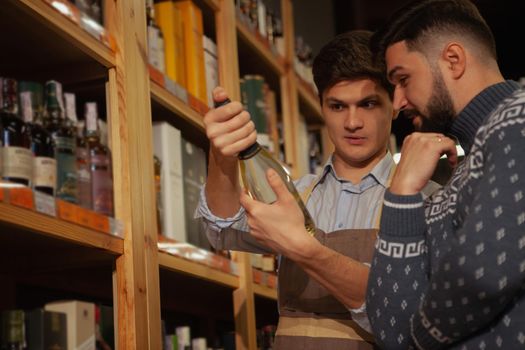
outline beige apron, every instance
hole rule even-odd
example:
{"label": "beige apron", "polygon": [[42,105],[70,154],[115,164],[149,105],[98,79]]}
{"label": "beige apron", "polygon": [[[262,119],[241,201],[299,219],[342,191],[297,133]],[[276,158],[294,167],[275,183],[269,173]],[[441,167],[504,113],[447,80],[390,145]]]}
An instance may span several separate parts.
{"label": "beige apron", "polygon": [[[328,349],[333,350],[363,350],[373,349],[373,337],[352,321],[350,311],[334,297],[322,286],[305,272],[294,262],[282,255],[279,270],[279,299],[280,317],[274,345],[274,350],[291,350],[295,349],[308,350]],[[378,229],[347,229],[326,233],[318,229],[314,237],[325,246],[353,259],[365,263],[371,263],[373,255]],[[302,200],[306,203],[317,181],[314,181],[312,186],[301,194]],[[379,227],[380,213],[378,214],[375,227]],[[389,183],[394,171],[393,167],[390,172]]]}

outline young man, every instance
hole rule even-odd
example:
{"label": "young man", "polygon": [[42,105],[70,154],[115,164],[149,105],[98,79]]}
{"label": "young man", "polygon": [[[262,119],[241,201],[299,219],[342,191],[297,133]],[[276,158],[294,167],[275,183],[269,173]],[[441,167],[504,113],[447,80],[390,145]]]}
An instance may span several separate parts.
{"label": "young man", "polygon": [[[389,85],[379,69],[373,66],[368,45],[370,33],[359,31],[339,35],[324,47],[314,61],[313,70],[327,130],[335,146],[335,152],[325,166],[321,176],[308,175],[298,180],[295,186],[305,198],[305,204],[320,231],[312,238],[304,227],[304,218],[293,198],[280,180],[270,176],[269,180],[279,198],[273,205],[253,201],[244,194],[240,203],[241,190],[239,185],[236,155],[256,141],[256,135],[248,114],[237,101],[208,112],[204,120],[211,146],[208,178],[198,211],[204,219],[211,244],[218,249],[231,249],[255,252],[268,252],[281,255],[279,271],[279,301],[280,317],[276,338],[276,349],[364,349],[372,347],[365,340],[372,339],[355,322],[367,327],[368,321],[363,307],[369,268],[362,262],[370,262],[383,195],[388,183],[393,163],[392,157],[387,151],[392,119],[396,117],[389,93]],[[216,102],[224,101],[227,97],[225,90],[215,89],[214,94]]]}
{"label": "young man", "polygon": [[[385,58],[387,77],[395,85],[394,108],[406,111],[433,133],[414,133],[405,140],[400,161],[390,187],[385,196],[379,239],[370,275],[367,297],[367,309],[376,340],[386,349],[418,348],[423,349],[525,349],[525,202],[525,164],[522,157],[525,144],[525,93],[516,82],[504,80],[498,67],[494,40],[490,30],[474,5],[469,0],[430,0],[414,2],[393,15],[392,20],[371,41],[377,58]],[[431,175],[441,155],[446,154],[453,165],[457,162],[454,139],[458,140],[466,153],[465,160],[458,165],[449,183],[424,202],[419,192]]]}

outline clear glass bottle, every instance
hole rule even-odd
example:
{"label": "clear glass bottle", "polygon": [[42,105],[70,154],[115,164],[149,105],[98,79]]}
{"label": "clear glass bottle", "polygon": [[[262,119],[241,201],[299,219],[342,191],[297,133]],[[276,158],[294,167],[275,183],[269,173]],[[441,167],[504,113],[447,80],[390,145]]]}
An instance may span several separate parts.
{"label": "clear glass bottle", "polygon": [[24,311],[20,310],[11,310],[2,312],[1,317],[1,337],[0,350],[22,350],[26,349],[25,320],[25,316]]}
{"label": "clear glass bottle", "polygon": [[88,147],[90,164],[92,187],[92,210],[108,216],[113,216],[113,183],[112,174],[111,153],[109,149],[101,142],[98,124],[98,118],[97,105],[94,101],[85,104],[86,132],[86,143]]}
{"label": "clear glass bottle", "polygon": [[[267,150],[256,142],[246,149],[240,152],[238,156],[242,181],[245,188],[251,197],[262,202],[270,204],[276,201],[276,196],[266,178],[266,171],[271,168],[275,170],[282,180],[298,204],[303,213],[305,221],[305,227],[311,235],[315,235],[315,224],[299,195],[288,172]],[[216,108],[231,102],[228,99],[224,101],[216,104]]]}
{"label": "clear glass bottle", "polygon": [[55,143],[55,158],[57,162],[57,181],[56,196],[61,199],[68,201],[72,203],[77,203],[77,177],[75,149],[76,148],[75,133],[64,116],[62,89],[61,84],[55,81],[47,81],[45,87],[45,105],[46,113],[44,121],[44,126],[51,135]]}
{"label": "clear glass bottle", "polygon": [[53,139],[51,135],[43,126],[43,115],[44,111],[43,104],[43,88],[41,84],[34,82],[23,82],[19,82],[19,91],[21,106],[22,116],[24,120],[29,127],[31,136],[31,151],[33,156],[32,187],[36,190],[54,196],[57,182],[57,166],[55,158],[55,147]]}
{"label": "clear glass bottle", "polygon": [[90,158],[88,146],[86,142],[85,121],[81,120],[77,123],[76,152],[78,188],[78,204],[83,207],[91,210],[93,206],[92,201],[92,186],[90,164]]}
{"label": "clear glass bottle", "polygon": [[0,118],[2,122],[2,165],[2,178],[7,181],[18,183],[27,186],[29,185],[32,177],[32,168],[31,137],[28,125],[23,121],[18,112],[18,85],[16,80],[7,78],[2,78],[2,104],[0,112]]}

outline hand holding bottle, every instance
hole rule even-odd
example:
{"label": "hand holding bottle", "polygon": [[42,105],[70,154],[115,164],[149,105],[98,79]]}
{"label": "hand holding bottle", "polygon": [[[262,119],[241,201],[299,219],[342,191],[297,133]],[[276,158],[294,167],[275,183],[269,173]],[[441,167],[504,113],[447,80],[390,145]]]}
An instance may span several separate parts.
{"label": "hand holding bottle", "polygon": [[276,196],[276,201],[271,204],[267,204],[253,199],[243,191],[240,198],[241,205],[245,208],[247,215],[250,228],[250,233],[263,244],[277,252],[286,256],[294,260],[300,260],[309,256],[319,243],[305,228],[305,218],[299,204],[280,177],[274,169],[269,169],[266,174],[266,178]]}
{"label": "hand holding bottle", "polygon": [[[240,102],[234,101],[227,104],[209,111],[204,118],[204,123],[207,135],[214,153],[224,157],[237,157],[238,153],[256,142],[257,135],[255,129],[255,125],[251,120],[248,112],[244,110]],[[214,101],[219,104],[229,98],[226,92],[222,87],[216,87],[213,92]]]}

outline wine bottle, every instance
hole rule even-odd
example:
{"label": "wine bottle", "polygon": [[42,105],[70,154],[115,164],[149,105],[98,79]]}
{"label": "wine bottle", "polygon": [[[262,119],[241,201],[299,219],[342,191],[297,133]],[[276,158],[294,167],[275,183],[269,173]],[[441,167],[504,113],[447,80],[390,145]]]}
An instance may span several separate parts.
{"label": "wine bottle", "polygon": [[23,121],[18,112],[18,85],[16,80],[5,78],[2,81],[2,100],[3,104],[0,111],[0,119],[2,120],[3,132],[1,136],[3,145],[2,150],[3,171],[2,176],[4,180],[28,186],[32,178],[32,168],[33,162],[31,150],[31,135],[28,125]]}
{"label": "wine bottle", "polygon": [[46,115],[44,121],[44,126],[52,136],[55,144],[55,157],[57,164],[57,178],[56,197],[76,204],[78,202],[77,181],[76,158],[75,154],[76,150],[75,133],[67,121],[64,115],[62,88],[61,84],[52,80],[45,83],[45,103]]}
{"label": "wine bottle", "polygon": [[[311,235],[315,235],[315,224],[299,195],[290,176],[286,170],[266,149],[256,142],[238,154],[240,167],[242,182],[250,197],[265,203],[270,204],[276,201],[276,196],[266,178],[266,171],[271,168],[275,170],[295,199],[304,215],[305,223],[305,227]],[[225,101],[215,103],[215,109],[230,102],[227,98]]]}
{"label": "wine bottle", "polygon": [[55,147],[53,139],[51,135],[43,126],[43,87],[38,82],[19,82],[19,89],[22,115],[24,120],[29,127],[31,135],[31,149],[33,156],[33,164],[32,185],[34,189],[53,196],[55,192],[57,177],[57,166],[55,158]]}
{"label": "wine bottle", "polygon": [[94,102],[87,102],[85,106],[86,134],[86,143],[88,147],[90,161],[92,193],[92,209],[104,215],[113,216],[113,185],[111,163],[111,154],[108,148],[101,143],[98,122],[97,104]]}

